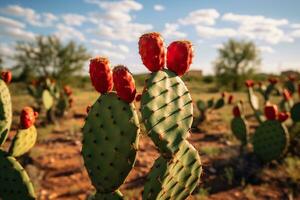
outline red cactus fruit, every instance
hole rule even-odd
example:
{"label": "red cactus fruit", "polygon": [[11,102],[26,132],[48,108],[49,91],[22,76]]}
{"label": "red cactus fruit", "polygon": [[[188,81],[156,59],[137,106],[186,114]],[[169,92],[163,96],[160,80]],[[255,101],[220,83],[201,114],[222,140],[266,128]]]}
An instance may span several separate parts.
{"label": "red cactus fruit", "polygon": [[159,33],[153,32],[151,33],[147,33],[141,36],[139,40],[139,53],[141,57],[143,63],[151,72],[155,72],[160,70],[164,68],[165,62],[165,52],[164,43],[163,39]]}
{"label": "red cactus fruit", "polygon": [[181,76],[186,72],[187,72],[192,62],[193,56],[193,50],[192,43],[189,41],[174,41],[168,46],[167,57],[167,65],[168,69],[174,72],[179,76]]}
{"label": "red cactus fruit", "polygon": [[278,109],[276,105],[273,105],[269,104],[271,105],[266,105],[264,109],[264,111],[265,115],[268,120],[276,120],[276,119],[278,115]]}
{"label": "red cactus fruit", "polygon": [[290,113],[286,112],[280,112],[278,115],[278,119],[280,122],[284,122],[285,121],[290,117]]}
{"label": "red cactus fruit", "polygon": [[234,97],[235,96],[231,95],[228,97],[228,104],[232,104]]}
{"label": "red cactus fruit", "polygon": [[143,95],[139,94],[137,96],[136,94],[135,101],[139,102],[140,100],[141,102],[141,96]]}
{"label": "red cactus fruit", "polygon": [[232,111],[235,118],[236,117],[240,117],[241,115],[241,107],[239,105],[235,105],[237,106],[234,106]]}
{"label": "red cactus fruit", "polygon": [[222,92],[221,94],[222,98],[225,98],[227,96],[227,92]]}
{"label": "red cactus fruit", "polygon": [[108,59],[106,58],[101,57],[97,57],[90,60],[90,67],[89,69],[90,77],[92,84],[96,90],[102,94],[109,92],[113,89],[113,82],[112,75],[112,71],[110,68],[110,63]]}
{"label": "red cactus fruit", "polygon": [[269,83],[275,85],[278,81],[278,79],[274,77],[269,77],[268,79]]}
{"label": "red cactus fruit", "polygon": [[9,84],[11,82],[12,78],[12,73],[9,71],[3,71],[1,74],[2,80],[7,84]]}
{"label": "red cactus fruit", "polygon": [[25,106],[21,112],[20,119],[20,124],[23,129],[26,129],[30,127],[35,123],[35,119],[38,117],[38,113],[33,110],[32,108],[27,106],[26,108]]}
{"label": "red cactus fruit", "polygon": [[283,96],[285,100],[285,101],[289,101],[292,97],[290,91],[286,89],[284,89],[283,92]]}
{"label": "red cactus fruit", "polygon": [[117,94],[121,99],[128,103],[130,103],[134,100],[136,93],[135,83],[133,78],[131,74],[127,68],[125,66],[119,65],[120,66],[116,66],[113,70],[113,80]]}
{"label": "red cactus fruit", "polygon": [[63,88],[64,91],[67,96],[71,96],[72,94],[72,90],[70,86],[67,85],[66,84]]}
{"label": "red cactus fruit", "polygon": [[254,86],[254,81],[252,80],[246,80],[245,83],[246,87],[249,88]]}

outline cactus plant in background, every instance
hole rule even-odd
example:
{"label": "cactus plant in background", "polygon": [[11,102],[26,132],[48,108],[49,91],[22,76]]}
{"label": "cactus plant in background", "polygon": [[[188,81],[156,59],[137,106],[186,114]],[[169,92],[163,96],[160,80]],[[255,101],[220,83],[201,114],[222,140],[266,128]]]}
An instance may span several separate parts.
{"label": "cactus plant in background", "polygon": [[[234,96],[232,95],[225,96],[228,94],[225,92],[224,91],[221,95],[221,97],[215,101],[214,102],[214,98],[212,98],[206,101],[200,100],[197,101],[194,107],[194,115],[193,119],[192,128],[197,130],[198,129],[198,125],[207,119],[207,114],[212,111],[220,109],[225,106],[223,105],[229,104],[229,105],[233,103],[233,100]],[[227,101],[226,103],[226,97],[227,99],[228,97]],[[198,113],[199,111],[199,114],[196,114]]]}
{"label": "cactus plant in background", "polygon": [[9,90],[7,86],[10,82],[12,77],[11,72],[7,71],[8,72],[2,72],[2,78],[0,81],[0,145],[2,145],[5,141],[10,129],[12,121],[12,111],[11,98]]}
{"label": "cactus plant in background", "polygon": [[253,145],[254,153],[264,162],[268,162],[279,158],[287,151],[289,144],[289,134],[287,129],[283,123],[278,118],[279,113],[276,105],[266,105],[265,110],[266,121],[262,122],[259,126],[255,131],[253,138]]}
{"label": "cactus plant in background", "polygon": [[188,70],[192,61],[193,53],[192,44],[187,41],[177,41],[170,44],[168,48],[167,57],[167,65],[168,69],[164,69],[165,53],[162,37],[157,33],[147,33],[140,37],[139,44],[139,51],[143,62],[148,69],[152,72],[146,82],[141,99],[141,109],[142,119],[148,134],[160,151],[161,155],[155,162],[149,174],[144,188],[143,199],[186,199],[193,191],[199,181],[202,168],[200,158],[197,151],[187,141],[193,118],[193,106],[190,94],[180,77]]}
{"label": "cactus plant in background", "polygon": [[231,128],[232,132],[237,139],[241,141],[242,146],[244,146],[247,144],[247,140],[249,129],[249,127],[246,120],[244,115],[243,106],[242,102],[238,102],[233,108],[233,113],[234,117],[231,122]]}
{"label": "cactus plant in background", "polygon": [[55,81],[48,78],[41,78],[39,81],[33,80],[31,84],[27,86],[28,92],[35,100],[36,105],[38,108],[38,110],[44,110],[46,113],[46,117],[48,122],[52,122],[54,121],[56,117],[63,117],[67,110],[72,107],[73,100],[72,95],[72,90],[70,86],[66,86],[66,85],[62,87],[55,82]]}
{"label": "cactus plant in background", "polygon": [[[4,151],[3,148],[0,148],[0,199],[5,200],[35,200],[35,194],[33,185],[26,171],[16,159],[18,157],[24,154],[30,150],[34,145],[36,141],[37,133],[34,124],[37,113],[35,113],[32,108],[26,107],[21,111],[20,122],[20,127],[15,136],[12,142],[8,152]],[[6,72],[6,75],[2,75],[3,80],[0,80],[0,85],[2,89],[0,90],[1,102],[1,130],[2,128],[0,147],[4,144],[10,128],[12,119],[11,108],[11,104],[9,91],[4,82],[9,83],[11,79],[11,75],[10,72]]]}
{"label": "cactus plant in background", "polygon": [[[90,199],[123,199],[121,194],[118,189],[125,179],[135,163],[136,152],[138,147],[139,129],[139,124],[138,117],[133,101],[135,94],[135,83],[130,73],[126,67],[122,66],[118,66],[112,71],[110,67],[109,59],[97,57],[90,61],[90,75],[93,87],[102,94],[90,108],[83,129],[83,142],[82,153],[87,171],[96,190],[96,194],[90,197]],[[114,82],[116,93],[112,91]]]}

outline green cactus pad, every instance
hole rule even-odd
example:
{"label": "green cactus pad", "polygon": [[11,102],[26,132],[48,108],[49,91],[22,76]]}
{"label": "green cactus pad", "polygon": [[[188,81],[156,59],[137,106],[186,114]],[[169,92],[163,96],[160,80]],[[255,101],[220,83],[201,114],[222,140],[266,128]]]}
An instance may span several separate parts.
{"label": "green cactus pad", "polygon": [[256,130],[253,137],[253,144],[254,152],[262,161],[267,162],[271,161],[272,160],[277,159],[283,154],[284,154],[287,149],[289,142],[289,134],[286,128],[283,124],[276,120],[268,120],[260,124],[260,125]]}
{"label": "green cactus pad", "polygon": [[198,100],[196,104],[198,109],[201,111],[205,111],[206,109],[206,105],[204,101],[200,100]]}
{"label": "green cactus pad", "polygon": [[14,157],[18,157],[26,153],[35,145],[37,138],[37,131],[35,127],[36,126],[32,126],[27,129],[19,129],[17,133],[13,140],[9,150],[9,154]]}
{"label": "green cactus pad", "polygon": [[295,104],[294,104],[292,108],[291,109],[291,117],[294,122],[299,122],[300,120],[300,102]]}
{"label": "green cactus pad", "polygon": [[182,200],[187,198],[193,191],[198,184],[200,180],[200,176],[202,171],[202,167],[199,155],[192,145],[185,141],[181,145],[178,152],[175,155],[170,161],[165,160],[163,157],[159,157],[155,162],[147,178],[147,181],[144,188],[143,197],[144,200],[154,200],[152,199],[161,200],[171,199],[174,200]]}
{"label": "green cactus pad", "polygon": [[35,199],[35,195],[33,186],[25,170],[24,169],[14,157],[10,156],[8,156],[6,152],[0,150],[0,199],[5,200],[33,200]]}
{"label": "green cactus pad", "polygon": [[219,98],[221,99],[218,99],[214,106],[214,109],[218,109],[222,108],[225,104],[224,98]]}
{"label": "green cactus pad", "polygon": [[42,94],[42,98],[43,104],[46,110],[52,109],[50,108],[52,107],[54,102],[53,97],[49,91],[50,90],[44,90]]}
{"label": "green cactus pad", "polygon": [[[0,80],[0,135],[1,141],[0,145],[5,142],[7,135],[5,133],[9,132],[12,121],[12,111],[11,98],[9,90],[6,84],[3,80]],[[6,129],[7,131],[7,132],[5,131]]]}
{"label": "green cactus pad", "polygon": [[141,108],[142,118],[149,135],[155,144],[160,150],[163,155],[168,156],[177,151],[180,144],[188,135],[188,131],[191,127],[193,119],[193,109],[192,100],[188,90],[182,80],[174,73],[166,69],[159,71],[151,74],[150,78],[146,82],[145,90],[142,95],[141,102]]}
{"label": "green cactus pad", "polygon": [[288,89],[289,90],[291,94],[295,93],[296,89],[295,85],[293,81],[288,81],[290,80],[286,81],[284,84],[284,87]]}
{"label": "green cactus pad", "polygon": [[92,195],[87,199],[90,200],[122,200],[124,199],[122,193],[119,191],[114,191],[116,192],[108,193],[97,193],[93,195]]}
{"label": "green cactus pad", "polygon": [[86,167],[92,182],[97,191],[103,193],[107,193],[115,191],[124,181],[134,164],[138,144],[139,126],[138,117],[133,103],[129,104],[123,101],[114,93],[110,93],[101,95],[91,108],[83,128],[83,143],[82,152],[85,164]]}
{"label": "green cactus pad", "polygon": [[247,144],[248,126],[245,119],[241,117],[234,117],[231,122],[231,128],[232,132],[238,140],[240,140],[243,145]]}

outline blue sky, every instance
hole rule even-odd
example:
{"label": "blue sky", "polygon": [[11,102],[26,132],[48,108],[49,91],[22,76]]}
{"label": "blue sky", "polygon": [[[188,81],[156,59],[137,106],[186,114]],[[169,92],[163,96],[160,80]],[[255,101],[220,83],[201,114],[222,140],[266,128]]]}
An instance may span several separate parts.
{"label": "blue sky", "polygon": [[[294,69],[300,69],[300,58],[299,54],[300,46],[300,16],[299,12],[300,4],[299,0],[200,0],[173,1],[169,0],[140,1],[120,0],[116,1],[92,0],[1,0],[0,5],[0,53],[6,57],[6,65],[10,67],[14,63],[9,59],[14,53],[14,43],[19,40],[32,41],[36,35],[57,35],[62,41],[74,40],[86,46],[91,55],[103,55],[109,57],[113,65],[124,64],[134,73],[146,72],[146,68],[142,64],[138,52],[137,42],[140,35],[146,32],[155,31],[162,33],[167,45],[174,40],[187,39],[193,41],[195,52],[195,56],[192,68],[202,70],[206,73],[213,73],[213,63],[217,56],[217,49],[230,38],[246,39],[254,41],[260,49],[262,54],[262,64],[259,69],[260,71],[277,73],[281,70]],[[88,62],[85,67],[87,72]]]}

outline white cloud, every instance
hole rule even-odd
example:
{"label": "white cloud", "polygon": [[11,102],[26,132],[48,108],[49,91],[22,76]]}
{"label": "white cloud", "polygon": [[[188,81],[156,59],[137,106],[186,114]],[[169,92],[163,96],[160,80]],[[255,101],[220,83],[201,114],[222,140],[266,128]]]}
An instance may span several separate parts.
{"label": "white cloud", "polygon": [[264,16],[258,15],[243,15],[231,13],[227,13],[222,16],[222,20],[227,21],[235,22],[238,26],[237,31],[238,29],[238,36],[248,38],[254,40],[260,40],[266,42],[270,44],[277,44],[281,42],[293,42],[293,38],[287,35],[287,34],[282,27],[289,24],[288,19],[278,19],[268,18]]}
{"label": "white cloud", "polygon": [[259,46],[260,51],[267,53],[274,53],[274,49],[272,47],[268,46]]}
{"label": "white cloud", "polygon": [[80,26],[88,19],[85,16],[77,14],[73,14],[69,13],[71,14],[65,14],[62,16],[62,20],[63,19],[65,24],[71,26]]}
{"label": "white cloud", "polygon": [[138,40],[139,36],[144,33],[152,29],[154,27],[150,24],[134,23],[133,21],[133,17],[131,14],[132,11],[138,11],[142,9],[143,5],[133,0],[124,0],[115,2],[111,1],[89,0],[84,0],[88,3],[96,4],[101,8],[103,12],[94,13],[90,15],[92,21],[97,24],[97,27],[92,29],[88,30],[88,32],[93,33],[104,38],[114,40],[121,40],[129,42]]}
{"label": "white cloud", "polygon": [[85,41],[85,37],[81,32],[70,26],[67,26],[63,24],[57,24],[56,29],[57,27],[57,31],[53,34],[55,35],[61,39],[64,40],[74,39],[78,39],[80,41]]}
{"label": "white cloud", "polygon": [[5,43],[1,43],[3,44],[0,44],[0,51],[2,56],[8,57],[13,56],[14,52],[14,47],[11,46]]}
{"label": "white cloud", "polygon": [[18,40],[22,41],[23,40],[30,41],[34,39],[35,38],[35,34],[31,32],[27,31],[24,30],[19,28],[13,27],[6,27],[2,29],[1,28],[0,35],[12,38]]}
{"label": "white cloud", "polygon": [[269,18],[264,17],[266,16],[256,15],[242,15],[231,13],[227,13],[222,16],[222,20],[226,21],[230,21],[239,23],[244,24],[253,24],[266,25],[281,26],[286,25],[288,24],[288,20],[284,19],[278,19],[280,20]]}
{"label": "white cloud", "polygon": [[213,44],[212,47],[216,49],[219,49],[223,47],[223,44],[219,44],[221,43],[217,44]]}
{"label": "white cloud", "polygon": [[163,5],[157,4],[156,5],[155,4],[153,8],[155,11],[159,11],[157,12],[165,10],[165,7]]}
{"label": "white cloud", "polygon": [[94,48],[94,53],[104,56],[110,57],[118,59],[125,59],[125,54],[129,52],[129,48],[126,45],[120,44],[117,45],[112,43],[113,42],[107,41],[101,40],[101,41],[93,39],[90,42]]}
{"label": "white cloud", "polygon": [[291,24],[291,28],[298,29],[300,29],[300,24]]}
{"label": "white cloud", "polygon": [[218,11],[214,9],[199,9],[201,10],[196,10],[189,13],[187,17],[183,18],[178,20],[180,24],[185,25],[200,25],[198,24],[207,25],[214,25],[217,18],[219,18],[220,15]]}
{"label": "white cloud", "polygon": [[178,31],[179,25],[174,23],[166,23],[165,26],[164,30],[162,31],[162,35],[166,38],[183,38],[187,36],[187,34],[183,32]]}
{"label": "white cloud", "polygon": [[291,36],[295,38],[300,38],[300,29],[299,29],[292,31]]}
{"label": "white cloud", "polygon": [[196,28],[197,34],[201,37],[209,38],[216,37],[232,37],[237,36],[237,34],[236,30],[229,28],[217,28],[205,26],[200,26],[199,24]]}
{"label": "white cloud", "polygon": [[0,16],[0,23],[1,27],[5,26],[6,28],[6,26],[20,28],[24,28],[25,26],[25,24],[15,20],[8,18]]}
{"label": "white cloud", "polygon": [[39,14],[35,12],[36,11],[30,8],[25,8],[18,5],[10,5],[5,8],[1,9],[1,13],[3,13],[7,15],[19,17],[25,20],[25,21],[31,25],[35,26],[42,27],[52,26],[54,21],[58,20],[58,19],[54,14],[50,13],[45,13]]}

